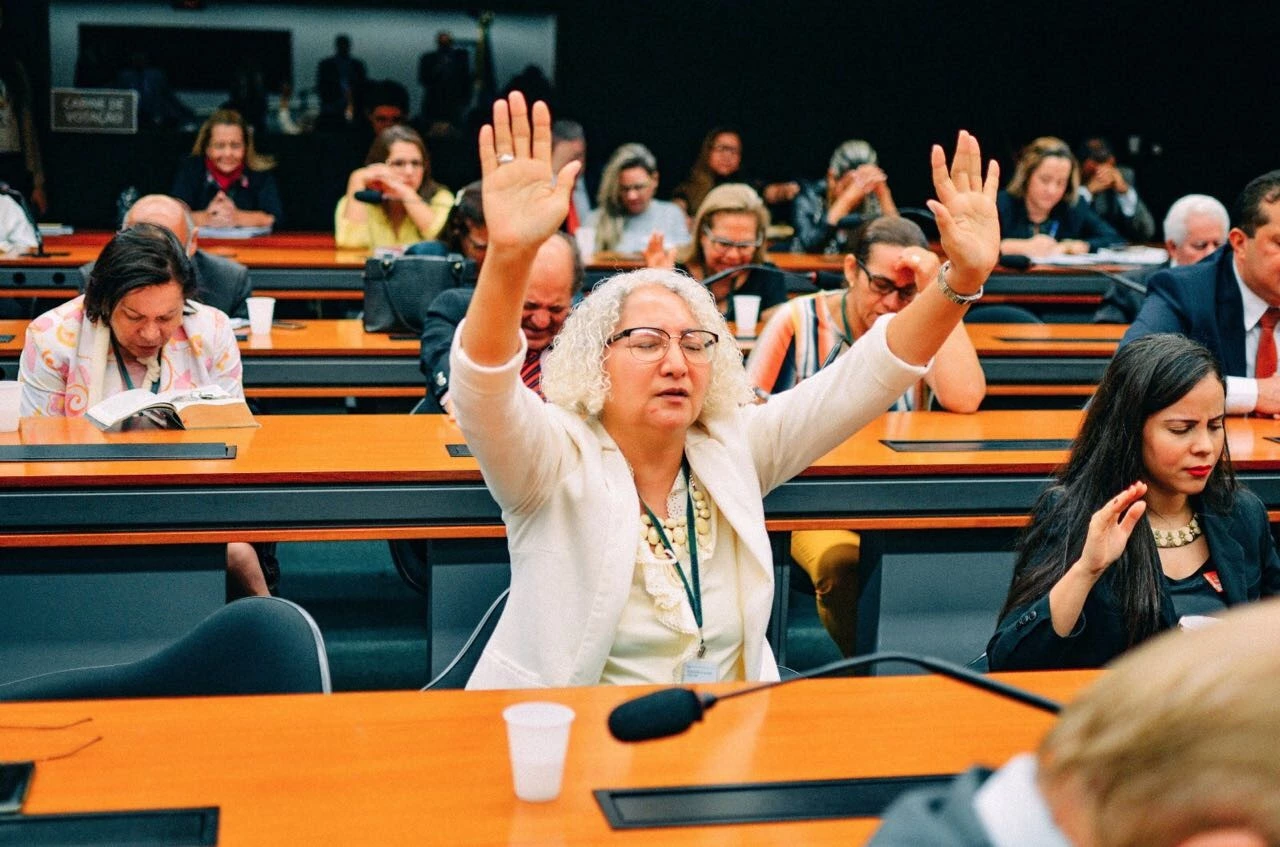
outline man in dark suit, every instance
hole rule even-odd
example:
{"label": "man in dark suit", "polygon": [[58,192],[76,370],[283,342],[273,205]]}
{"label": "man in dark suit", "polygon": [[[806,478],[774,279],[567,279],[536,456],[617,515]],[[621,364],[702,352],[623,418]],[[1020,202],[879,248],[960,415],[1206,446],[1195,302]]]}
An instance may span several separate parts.
{"label": "man in dark suit", "polygon": [[362,98],[367,79],[367,73],[364,63],[351,55],[351,38],[346,34],[335,37],[335,54],[320,61],[317,66],[316,89],[320,104],[320,113],[317,123],[317,129],[342,129],[351,123],[355,117],[363,112]]}
{"label": "man in dark suit", "polygon": [[[526,385],[540,394],[541,359],[561,328],[584,277],[584,269],[574,240],[564,232],[557,232],[539,248],[528,283],[521,325],[527,344],[527,357],[521,373]],[[456,328],[465,315],[475,287],[446,289],[433,300],[424,319],[419,366],[428,380],[424,412],[452,414],[449,398],[449,353]]]}
{"label": "man in dark suit", "polygon": [[1113,227],[1127,240],[1133,242],[1151,241],[1155,235],[1155,220],[1133,186],[1134,176],[1132,169],[1119,166],[1108,142],[1100,136],[1086,139],[1078,150],[1077,157],[1081,166],[1081,184],[1078,190],[1079,199],[1090,205],[1095,213]]}
{"label": "man in dark suit", "polygon": [[1165,248],[1169,254],[1169,260],[1161,265],[1149,266],[1123,275],[1133,286],[1114,281],[1103,297],[1102,304],[1094,316],[1094,322],[1130,324],[1134,321],[1142,305],[1148,284],[1154,275],[1164,269],[1195,264],[1225,244],[1230,223],[1226,208],[1215,198],[1201,194],[1192,194],[1181,198],[1172,204],[1164,220]]}
{"label": "man in dark suit", "polygon": [[1172,268],[1152,276],[1145,301],[1138,315],[1122,340],[1121,345],[1150,333],[1177,332],[1203,343],[1219,358],[1227,378],[1226,408],[1229,413],[1280,415],[1280,376],[1276,371],[1276,327],[1280,319],[1280,169],[1255,178],[1245,188],[1235,206],[1235,226],[1228,232],[1228,244],[1194,266]]}
{"label": "man in dark suit", "polygon": [[[124,227],[139,223],[150,223],[169,228],[181,243],[185,245],[196,272],[197,294],[199,301],[222,311],[229,316],[248,319],[247,298],[253,293],[247,268],[232,260],[207,253],[198,249],[198,230],[193,221],[189,207],[182,201],[166,195],[147,195],[138,199],[125,215]],[[80,268],[85,284],[94,266],[91,261]]]}

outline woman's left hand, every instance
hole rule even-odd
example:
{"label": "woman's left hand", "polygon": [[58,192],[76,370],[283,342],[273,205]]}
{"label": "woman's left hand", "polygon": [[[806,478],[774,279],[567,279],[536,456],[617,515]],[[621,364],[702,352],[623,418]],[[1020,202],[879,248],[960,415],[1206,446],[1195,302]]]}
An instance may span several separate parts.
{"label": "woman's left hand", "polygon": [[935,214],[942,246],[953,267],[947,281],[960,294],[972,294],[980,288],[997,262],[1000,251],[1000,226],[995,200],[999,184],[999,166],[994,160],[990,162],[985,182],[982,177],[982,159],[978,140],[962,129],[959,134],[951,167],[948,173],[945,153],[940,145],[934,145],[931,154],[932,174],[938,200],[927,200],[928,208]]}

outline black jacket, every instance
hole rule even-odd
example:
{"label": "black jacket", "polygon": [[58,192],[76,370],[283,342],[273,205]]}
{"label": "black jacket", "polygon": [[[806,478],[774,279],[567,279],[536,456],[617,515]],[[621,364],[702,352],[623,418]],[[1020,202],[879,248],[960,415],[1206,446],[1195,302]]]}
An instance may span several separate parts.
{"label": "black jacket", "polygon": [[[1021,670],[1100,667],[1128,648],[1126,629],[1117,596],[1113,593],[1111,581],[1104,576],[1091,590],[1074,631],[1066,638],[1058,636],[1052,626],[1048,595],[1013,610],[1001,620],[987,647],[990,670]],[[1239,489],[1230,515],[1204,512],[1199,519],[1223,590],[1223,598],[1228,607],[1280,593],[1280,562],[1275,549],[1265,506],[1251,491]],[[1166,587],[1162,587],[1160,630],[1177,626],[1172,600]]]}

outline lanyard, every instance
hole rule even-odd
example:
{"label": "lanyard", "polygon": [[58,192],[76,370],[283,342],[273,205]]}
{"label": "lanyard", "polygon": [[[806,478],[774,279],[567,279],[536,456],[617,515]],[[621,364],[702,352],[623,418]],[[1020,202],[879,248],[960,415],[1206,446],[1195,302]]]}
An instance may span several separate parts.
{"label": "lanyard", "polygon": [[699,641],[698,659],[705,655],[706,648],[702,630],[703,626],[703,619],[700,586],[696,524],[696,513],[693,506],[690,471],[687,460],[681,463],[686,485],[686,519],[687,523],[686,536],[690,553],[691,582],[686,576],[674,549],[665,532],[662,522],[641,499],[641,504],[655,529],[664,548],[671,555],[675,569],[679,576],[690,604],[698,631]]}
{"label": "lanyard", "polygon": [[[133,390],[134,386],[124,363],[122,352],[113,337],[112,344],[119,372],[126,390]],[[160,382],[158,375],[156,379],[148,384],[150,389],[153,394],[158,394],[158,390]]]}
{"label": "lanyard", "polygon": [[844,331],[840,339],[831,350],[819,369],[825,368],[832,364],[839,355],[842,349],[842,343],[852,348],[854,339],[847,312],[847,302],[849,290],[846,286],[841,298],[840,309],[844,327]]}

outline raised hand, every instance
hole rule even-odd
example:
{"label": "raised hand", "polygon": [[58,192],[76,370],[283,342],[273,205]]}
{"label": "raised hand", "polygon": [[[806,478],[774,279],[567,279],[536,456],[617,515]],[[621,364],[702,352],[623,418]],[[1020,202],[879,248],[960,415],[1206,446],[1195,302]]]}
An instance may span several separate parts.
{"label": "raised hand", "polygon": [[962,129],[959,134],[951,167],[948,173],[945,153],[940,145],[934,145],[931,154],[932,176],[938,199],[927,201],[928,208],[934,213],[939,230],[942,246],[954,269],[948,277],[948,284],[959,293],[968,294],[976,292],[997,262],[1000,251],[1000,227],[995,201],[999,184],[999,166],[994,160],[990,162],[985,182],[982,176],[982,159],[978,140]]}
{"label": "raised hand", "polygon": [[493,123],[482,127],[479,138],[483,201],[491,251],[515,250],[534,251],[557,230],[566,217],[574,180],[581,166],[576,160],[566,163],[553,180],[551,165],[551,117],[546,104],[541,101],[534,103],[531,116],[522,93],[517,91],[493,104]]}
{"label": "raised hand", "polygon": [[1141,499],[1147,491],[1146,483],[1139,481],[1132,484],[1110,500],[1094,513],[1090,521],[1086,540],[1077,564],[1093,578],[1100,576],[1123,552],[1138,520],[1145,513],[1146,503]]}
{"label": "raised hand", "polygon": [[655,230],[651,235],[643,252],[645,267],[671,269],[675,267],[676,248],[666,248],[663,233]]}

